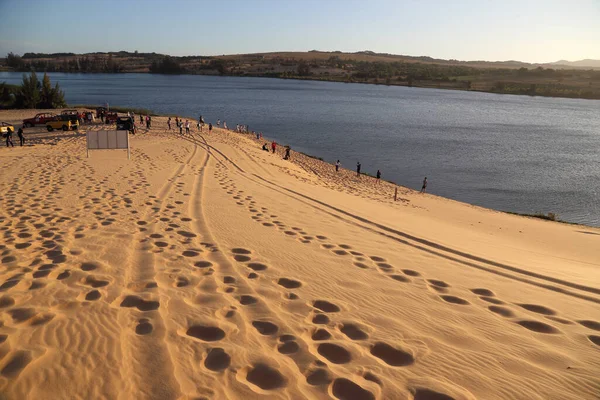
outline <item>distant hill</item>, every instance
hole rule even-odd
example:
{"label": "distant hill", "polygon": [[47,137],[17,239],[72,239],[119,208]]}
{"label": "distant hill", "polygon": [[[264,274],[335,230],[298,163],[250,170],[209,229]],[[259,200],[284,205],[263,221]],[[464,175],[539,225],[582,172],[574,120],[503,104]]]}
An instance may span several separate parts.
{"label": "distant hill", "polygon": [[533,64],[513,60],[499,61],[440,59],[427,56],[412,56],[373,52],[368,50],[350,53],[337,51],[332,52],[312,50],[305,52],[275,52],[210,56],[171,56],[154,53],[143,53],[122,51],[105,53],[97,52],[82,54],[67,52],[49,54],[39,53],[26,53],[21,57],[10,52],[5,59],[0,58],[0,70],[21,71],[93,73],[119,73],[128,72],[145,73],[215,75],[269,77],[287,79],[301,79],[449,89],[527,95],[600,99],[600,60],[562,61],[544,64]]}
{"label": "distant hill", "polygon": [[574,61],[560,60],[547,65],[560,66],[570,67],[585,68],[600,68],[600,60],[584,59],[585,60]]}

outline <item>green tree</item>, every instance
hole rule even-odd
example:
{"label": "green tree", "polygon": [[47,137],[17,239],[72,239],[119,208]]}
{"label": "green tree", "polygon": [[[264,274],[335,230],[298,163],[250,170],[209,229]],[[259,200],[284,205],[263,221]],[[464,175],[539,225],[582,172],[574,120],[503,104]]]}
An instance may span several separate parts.
{"label": "green tree", "polygon": [[45,72],[44,75],[41,88],[39,108],[56,108],[65,107],[66,103],[64,99],[64,92],[60,90],[58,83],[56,83],[55,87],[52,87],[50,79]]}
{"label": "green tree", "polygon": [[298,64],[297,68],[297,72],[299,76],[306,76],[310,75],[310,65],[307,63],[303,61],[302,61]]}
{"label": "green tree", "polygon": [[25,73],[23,76],[23,81],[20,92],[18,98],[18,105],[23,108],[36,108],[40,100],[40,83],[35,72],[32,71],[29,77]]}

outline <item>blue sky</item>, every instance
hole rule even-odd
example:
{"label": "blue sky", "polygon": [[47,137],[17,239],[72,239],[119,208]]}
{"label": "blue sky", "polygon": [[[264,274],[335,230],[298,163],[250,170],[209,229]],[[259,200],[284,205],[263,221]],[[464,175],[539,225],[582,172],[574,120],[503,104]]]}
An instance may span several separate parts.
{"label": "blue sky", "polygon": [[49,52],[139,51],[181,55],[208,55],[276,51],[338,50],[350,52],[364,50],[417,56],[421,55],[464,60],[518,60],[532,62],[549,62],[561,59],[574,60],[587,58],[600,59],[600,0],[520,0],[409,1],[397,0],[346,1],[330,0],[271,0],[253,1],[223,0],[219,1],[187,0],[160,1],[156,0],[77,0],[0,0],[0,53]]}

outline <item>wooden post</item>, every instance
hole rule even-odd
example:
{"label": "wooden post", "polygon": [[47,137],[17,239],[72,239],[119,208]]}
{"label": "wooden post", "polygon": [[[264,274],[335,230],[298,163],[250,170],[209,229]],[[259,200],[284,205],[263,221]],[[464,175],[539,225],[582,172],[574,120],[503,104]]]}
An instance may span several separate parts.
{"label": "wooden post", "polygon": [[395,202],[397,200],[397,196],[398,190],[396,186],[395,190],[394,199]]}

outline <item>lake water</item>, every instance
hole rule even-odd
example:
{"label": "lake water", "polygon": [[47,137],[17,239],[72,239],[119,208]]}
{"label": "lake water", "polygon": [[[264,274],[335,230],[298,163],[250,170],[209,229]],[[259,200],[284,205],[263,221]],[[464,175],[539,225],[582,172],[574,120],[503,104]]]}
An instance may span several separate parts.
{"label": "lake water", "polygon": [[[104,104],[147,108],[162,114],[169,113],[198,118],[201,113],[207,122],[227,121],[229,127],[245,124],[282,144],[289,144],[294,149],[334,162],[339,158],[345,168],[354,169],[357,161],[362,162],[362,171],[373,174],[380,168],[384,178],[418,190],[424,175],[429,179],[428,192],[470,203],[500,210],[526,213],[553,212],[566,221],[600,226],[600,101],[503,95],[430,89],[258,78],[194,76],[171,76],[144,74],[72,74],[52,73],[52,82],[59,82],[69,104]],[[0,82],[20,83],[23,74],[0,72]]]}

